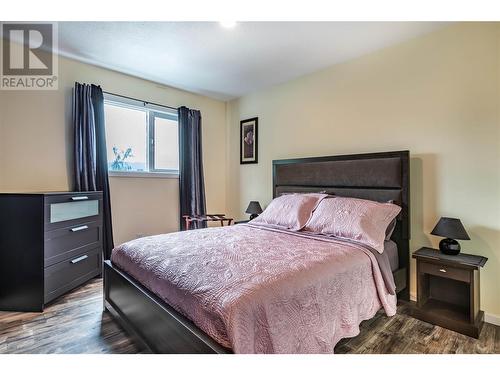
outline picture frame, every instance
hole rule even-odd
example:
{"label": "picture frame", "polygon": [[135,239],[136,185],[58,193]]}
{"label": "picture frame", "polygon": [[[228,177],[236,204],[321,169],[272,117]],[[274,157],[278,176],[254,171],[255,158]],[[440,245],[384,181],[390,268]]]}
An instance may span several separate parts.
{"label": "picture frame", "polygon": [[240,164],[254,164],[258,163],[258,117],[252,118],[240,121]]}

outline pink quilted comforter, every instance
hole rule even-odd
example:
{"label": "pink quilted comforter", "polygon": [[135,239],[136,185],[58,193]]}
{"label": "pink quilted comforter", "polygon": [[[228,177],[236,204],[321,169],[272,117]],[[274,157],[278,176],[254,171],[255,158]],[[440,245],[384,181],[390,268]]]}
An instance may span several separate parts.
{"label": "pink quilted comforter", "polygon": [[113,263],[133,277],[171,306],[194,322],[197,326],[222,345],[231,349],[236,353],[332,353],[336,343],[342,338],[358,335],[360,322],[370,318],[382,307],[389,316],[396,313],[396,297],[387,291],[376,259],[370,251],[358,245],[329,239],[320,240],[289,232],[283,232],[242,225],[236,225],[160,235],[130,241],[115,248],[112,254]]}

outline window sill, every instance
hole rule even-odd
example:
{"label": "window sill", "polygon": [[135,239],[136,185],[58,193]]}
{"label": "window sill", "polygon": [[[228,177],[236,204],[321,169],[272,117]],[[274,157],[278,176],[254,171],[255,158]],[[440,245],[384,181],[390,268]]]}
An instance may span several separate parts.
{"label": "window sill", "polygon": [[109,171],[108,174],[109,177],[132,178],[153,178],[174,179],[179,179],[179,173],[169,172],[123,172]]}

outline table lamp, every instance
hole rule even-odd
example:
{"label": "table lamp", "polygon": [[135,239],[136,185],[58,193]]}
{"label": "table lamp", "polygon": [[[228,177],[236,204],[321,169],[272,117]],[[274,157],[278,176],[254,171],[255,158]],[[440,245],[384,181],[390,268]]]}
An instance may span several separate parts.
{"label": "table lamp", "polygon": [[461,247],[457,240],[471,240],[460,220],[456,218],[441,217],[431,233],[433,235],[440,236],[445,238],[440,241],[439,246],[441,252],[448,255],[459,255]]}
{"label": "table lamp", "polygon": [[245,212],[246,213],[250,214],[250,220],[252,220],[258,216],[263,211],[258,201],[250,201],[250,202]]}

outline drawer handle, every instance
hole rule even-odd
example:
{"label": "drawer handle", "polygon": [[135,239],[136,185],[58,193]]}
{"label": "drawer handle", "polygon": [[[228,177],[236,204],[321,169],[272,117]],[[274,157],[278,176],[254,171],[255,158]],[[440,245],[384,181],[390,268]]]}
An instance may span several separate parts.
{"label": "drawer handle", "polygon": [[441,269],[438,270],[441,272],[446,273],[447,272],[446,269],[441,268]]}
{"label": "drawer handle", "polygon": [[84,226],[81,226],[69,229],[72,231],[70,232],[76,232],[88,229],[89,227],[86,225],[82,225]]}
{"label": "drawer handle", "polygon": [[71,261],[72,264],[75,264],[88,258],[88,255],[85,255],[81,256],[72,260]]}
{"label": "drawer handle", "polygon": [[71,200],[76,201],[87,200],[89,199],[88,196],[74,196],[76,197],[71,197]]}

